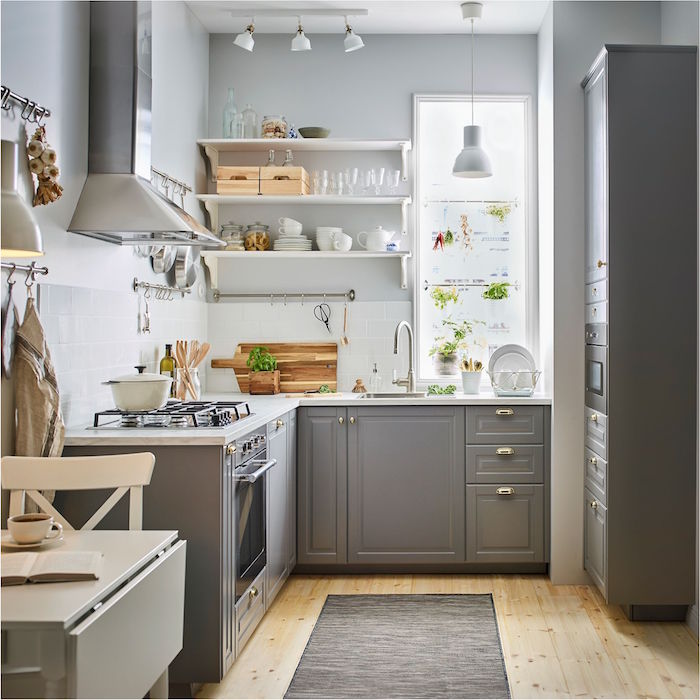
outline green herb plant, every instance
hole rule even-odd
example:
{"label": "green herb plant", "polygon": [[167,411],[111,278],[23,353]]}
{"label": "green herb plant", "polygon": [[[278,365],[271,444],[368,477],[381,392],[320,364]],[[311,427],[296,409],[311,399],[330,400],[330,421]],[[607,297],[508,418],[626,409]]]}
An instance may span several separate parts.
{"label": "green herb plant", "polygon": [[452,384],[442,387],[437,384],[432,384],[427,387],[427,391],[428,395],[451,395],[455,394],[456,390],[456,386]]}
{"label": "green herb plant", "polygon": [[430,293],[432,299],[436,308],[443,310],[445,309],[448,303],[457,303],[459,299],[459,294],[456,287],[446,288],[439,286],[435,286]]}
{"label": "green herb plant", "polygon": [[468,335],[472,335],[474,325],[480,323],[485,323],[482,321],[469,321],[465,320],[458,322],[448,318],[442,320],[442,325],[451,331],[451,337],[446,336],[439,336],[435,338],[434,343],[429,352],[429,356],[440,355],[447,358],[461,350],[466,350],[468,346],[466,339]]}
{"label": "green herb plant", "polygon": [[509,282],[494,282],[489,285],[487,289],[483,292],[482,297],[488,300],[499,300],[509,298],[509,287],[512,286]]}
{"label": "green herb plant", "polygon": [[512,209],[511,204],[504,204],[500,205],[492,204],[486,207],[486,214],[492,216],[502,223],[504,222],[507,216],[511,213]]}
{"label": "green herb plant", "polygon": [[277,369],[277,361],[275,357],[269,353],[268,348],[263,346],[255,346],[250,352],[246,362],[247,367],[253,372],[266,371],[273,371]]}

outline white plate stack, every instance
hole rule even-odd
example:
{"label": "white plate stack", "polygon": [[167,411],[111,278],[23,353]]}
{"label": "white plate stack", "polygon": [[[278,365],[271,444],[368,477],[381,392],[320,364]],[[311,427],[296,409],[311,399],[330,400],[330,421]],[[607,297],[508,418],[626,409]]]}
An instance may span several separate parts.
{"label": "white plate stack", "polygon": [[307,237],[302,234],[302,223],[289,218],[279,218],[280,227],[278,229],[279,237],[273,242],[273,249],[276,251],[310,251],[312,246],[312,241]]}

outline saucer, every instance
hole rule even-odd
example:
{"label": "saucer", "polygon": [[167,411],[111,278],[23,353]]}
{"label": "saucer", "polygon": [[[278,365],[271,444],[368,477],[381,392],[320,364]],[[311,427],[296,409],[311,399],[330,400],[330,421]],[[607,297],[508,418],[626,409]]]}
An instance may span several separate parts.
{"label": "saucer", "polygon": [[21,544],[16,542],[9,533],[4,533],[0,539],[0,546],[4,549],[13,549],[17,550],[26,549],[37,549],[55,543],[62,542],[64,538],[62,534],[51,539],[45,539],[42,541],[37,543]]}

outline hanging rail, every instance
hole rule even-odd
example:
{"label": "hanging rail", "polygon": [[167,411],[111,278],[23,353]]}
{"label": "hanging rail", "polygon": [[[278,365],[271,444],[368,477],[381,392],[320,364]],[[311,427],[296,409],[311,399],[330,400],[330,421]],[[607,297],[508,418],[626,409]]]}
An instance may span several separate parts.
{"label": "hanging rail", "polygon": [[173,194],[174,195],[178,193],[190,193],[194,190],[186,183],[175,178],[151,166],[151,171],[161,179],[161,186],[167,189],[169,184],[172,184],[174,189]]}
{"label": "hanging rail", "polygon": [[519,204],[518,199],[471,199],[473,200],[465,199],[433,199],[423,198],[423,205],[427,207],[427,204],[451,203],[460,204],[512,204],[517,207]]}
{"label": "hanging rail", "polygon": [[458,289],[465,289],[473,287],[485,288],[489,287],[493,284],[499,284],[506,283],[516,290],[520,289],[520,282],[510,282],[506,281],[477,283],[477,282],[470,283],[464,282],[453,282],[447,281],[440,283],[430,283],[424,279],[423,288],[425,292],[431,287],[454,287]]}
{"label": "hanging rail", "polygon": [[12,101],[22,106],[21,117],[27,121],[40,124],[44,118],[51,116],[51,111],[47,108],[31,100],[16,93],[2,84],[0,94],[0,107],[5,111],[9,111],[12,107]]}
{"label": "hanging rail", "polygon": [[268,299],[272,305],[276,299],[280,299],[286,305],[287,301],[299,299],[303,306],[304,300],[321,300],[325,301],[329,300],[338,299],[348,301],[354,301],[356,296],[355,290],[351,289],[346,292],[332,293],[315,292],[307,293],[275,293],[271,294],[261,293],[222,293],[217,290],[213,291],[213,298],[217,302],[224,298],[239,299]]}
{"label": "hanging rail", "polygon": [[156,290],[156,299],[159,300],[169,301],[173,299],[174,294],[181,294],[184,299],[184,294],[190,294],[192,290],[192,287],[179,288],[177,287],[171,287],[167,285],[147,282],[138,280],[138,278],[133,278],[132,287],[136,293],[140,289],[145,289],[147,294],[151,290]]}
{"label": "hanging rail", "polygon": [[46,275],[50,272],[46,266],[37,266],[35,261],[28,265],[2,262],[0,266],[4,269],[9,269],[12,273],[20,271],[29,272],[32,276],[41,275]]}

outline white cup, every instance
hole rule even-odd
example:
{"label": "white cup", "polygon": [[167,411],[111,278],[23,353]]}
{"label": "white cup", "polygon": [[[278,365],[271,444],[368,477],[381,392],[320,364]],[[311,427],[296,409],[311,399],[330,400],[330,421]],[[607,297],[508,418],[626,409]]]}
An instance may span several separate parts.
{"label": "white cup", "polygon": [[297,226],[301,229],[302,223],[290,218],[284,217],[278,219],[279,225],[286,228],[293,228]]}
{"label": "white cup", "polygon": [[279,234],[283,236],[300,236],[302,233],[302,225],[300,224],[297,226],[280,226],[278,229]]}
{"label": "white cup", "polygon": [[350,236],[344,233],[337,233],[332,235],[332,249],[336,251],[345,252],[351,249],[353,240]]}
{"label": "white cup", "polygon": [[335,236],[344,235],[342,227],[316,227],[316,241],[318,249],[322,251],[330,251],[334,250],[333,242]]}
{"label": "white cup", "polygon": [[9,531],[13,539],[19,544],[37,544],[42,542],[46,539],[54,539],[62,534],[62,524],[54,522],[51,515],[44,513],[29,513],[9,517],[7,523]]}

